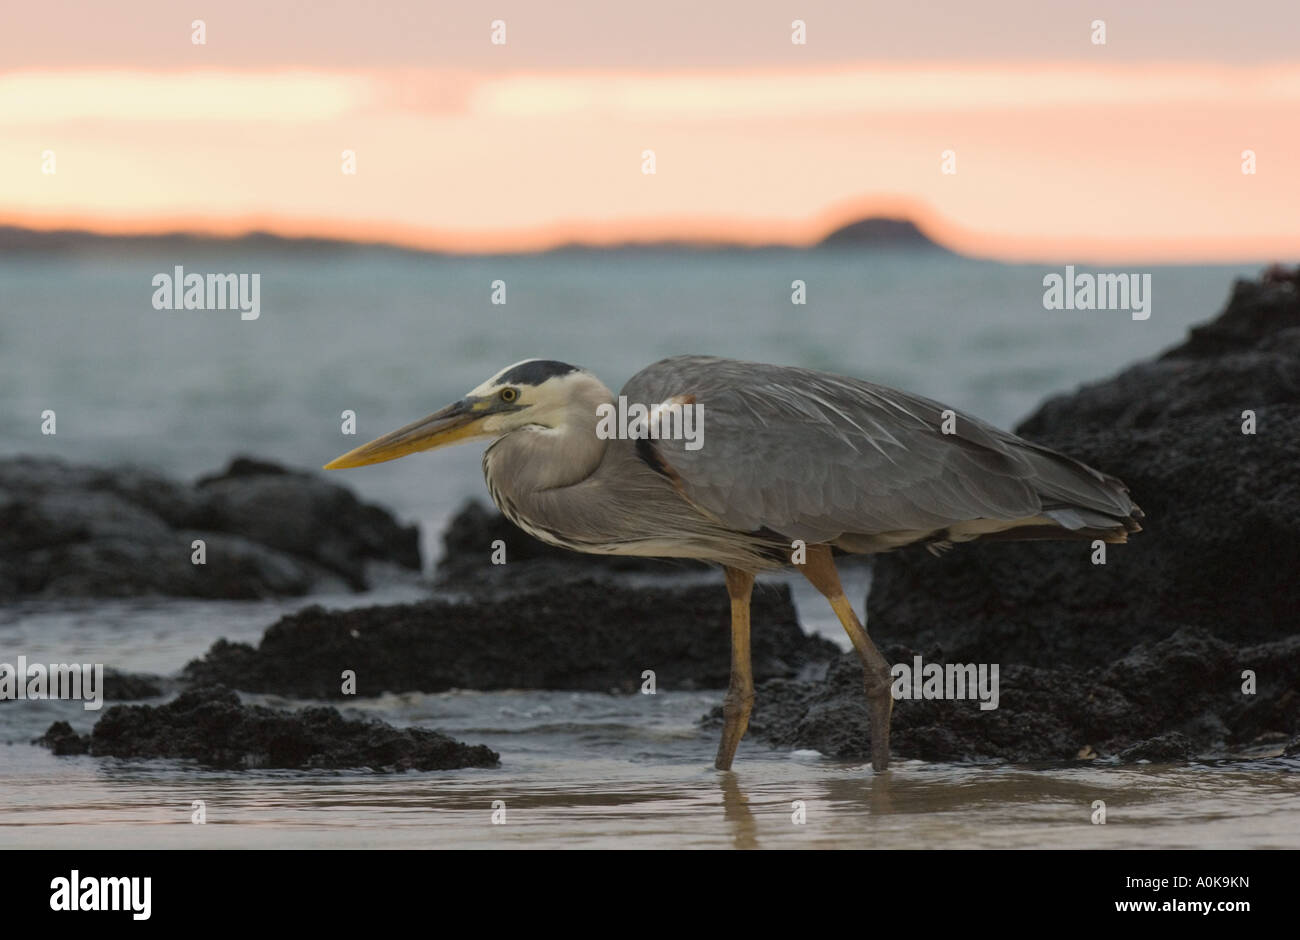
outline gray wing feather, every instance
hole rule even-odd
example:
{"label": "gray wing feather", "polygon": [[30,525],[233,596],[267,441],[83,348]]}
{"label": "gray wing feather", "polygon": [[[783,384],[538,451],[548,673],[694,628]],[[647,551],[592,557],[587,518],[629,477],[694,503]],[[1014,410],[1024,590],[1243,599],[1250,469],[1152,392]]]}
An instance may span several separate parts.
{"label": "gray wing feather", "polygon": [[1046,513],[1067,529],[1117,525],[1135,509],[1122,484],[1074,460],[957,412],[954,434],[942,434],[943,404],[868,382],[807,370],[699,356],[683,356],[657,362],[631,378],[621,393],[630,401],[651,405],[678,396],[691,396],[703,409],[703,445],[690,451],[682,440],[658,440],[650,444],[673,474],[684,497],[729,526],[742,531],[769,529],[790,538],[825,541],[845,533],[868,534],[902,531],[929,531],[972,519],[1015,520]]}

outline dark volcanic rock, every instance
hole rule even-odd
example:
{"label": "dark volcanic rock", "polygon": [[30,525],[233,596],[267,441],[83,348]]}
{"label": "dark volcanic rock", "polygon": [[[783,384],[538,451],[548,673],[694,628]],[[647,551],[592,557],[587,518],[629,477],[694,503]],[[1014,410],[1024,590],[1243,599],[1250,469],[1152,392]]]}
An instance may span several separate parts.
{"label": "dark volcanic rock", "polygon": [[131,701],[159,697],[167,693],[175,685],[175,681],[152,675],[120,672],[116,670],[105,670],[103,678],[103,699],[114,701]]}
{"label": "dark volcanic rock", "polygon": [[[17,458],[0,460],[0,595],[89,596],[173,595],[218,598],[243,598],[302,594],[321,586],[365,587],[365,563],[383,561],[419,570],[418,533],[414,527],[401,527],[385,510],[360,503],[348,490],[306,474],[248,460],[236,460],[226,473],[190,486],[134,468],[105,469],[67,464],[55,458]],[[191,543],[198,538],[206,543],[206,565],[193,565]]]}
{"label": "dark volcanic rock", "polygon": [[420,567],[417,527],[401,527],[388,512],[379,507],[361,503],[348,489],[305,473],[293,472],[260,462],[236,459],[224,475],[200,479],[198,487],[204,506],[200,519],[219,531],[233,532],[295,557],[305,558],[343,577],[355,589],[364,589],[363,565],[366,560],[386,560],[417,571]]}
{"label": "dark volcanic rock", "polygon": [[[1062,659],[1079,666],[1108,664],[1141,641],[1164,638],[1183,625],[1197,626],[1227,640],[1253,642],[1288,635],[1300,628],[1300,300],[1292,284],[1237,283],[1228,310],[1212,323],[1194,330],[1188,342],[1157,359],[1131,367],[1114,378],[1050,400],[1016,430],[1024,436],[1062,451],[1123,479],[1146,514],[1143,530],[1126,545],[1107,546],[1107,564],[1093,566],[1088,543],[996,543],[962,546],[938,560],[922,551],[880,557],[869,601],[870,620],[879,638],[916,647],[941,646],[950,658],[1052,665]],[[1257,415],[1257,434],[1242,434],[1243,412]]]}
{"label": "dark volcanic rock", "polygon": [[[897,756],[942,760],[985,757],[1023,761],[1068,759],[1099,754],[1125,760],[1176,760],[1293,739],[1300,726],[1300,275],[1283,272],[1256,282],[1237,282],[1225,313],[1162,356],[1047,402],[1016,430],[1024,436],[1065,452],[1124,480],[1145,512],[1144,529],[1125,545],[1109,545],[1106,565],[1093,565],[1089,543],[996,543],[964,545],[938,559],[921,550],[878,557],[868,604],[871,629],[891,662],[909,662],[913,650],[930,651],[925,661],[1000,664],[1000,704],[996,710],[980,711],[976,701],[898,701],[895,708],[892,747]],[[826,683],[772,682],[759,688],[750,732],[782,746],[812,748],[839,757],[862,759],[869,754],[869,733],[858,661],[847,654],[831,666]],[[1244,669],[1256,673],[1257,694],[1242,693]],[[1245,410],[1256,414],[1256,434],[1242,434]]]}
{"label": "dark volcanic rock", "polygon": [[1121,751],[1117,758],[1123,763],[1131,763],[1145,760],[1157,763],[1174,763],[1187,761],[1195,757],[1196,751],[1191,741],[1184,735],[1177,732],[1169,732],[1139,743]]}
{"label": "dark volcanic rock", "polygon": [[398,729],[377,720],[347,720],[333,707],[313,707],[294,712],[241,704],[236,694],[222,687],[210,686],[182,693],[177,699],[163,706],[115,706],[106,712],[88,736],[78,738],[66,722],[55,723],[39,741],[60,754],[84,753],[110,757],[190,759],[211,767],[227,769],[260,768],[319,769],[368,768],[378,771],[432,770],[498,766],[500,756],[484,746],[468,746],[436,731],[414,728]]}
{"label": "dark volcanic rock", "polygon": [[[204,658],[188,664],[184,677],[193,682],[219,682],[248,691],[329,699],[341,698],[342,671],[355,671],[358,695],[408,691],[438,692],[454,688],[493,689],[511,688],[633,691],[641,686],[643,670],[654,670],[660,689],[725,688],[729,677],[729,601],[722,585],[634,588],[589,580],[566,583],[563,588],[457,603],[443,601],[331,611],[314,606],[282,619],[267,629],[259,648],[219,640]],[[756,678],[793,677],[808,665],[828,661],[838,650],[826,640],[805,635],[797,623],[788,588],[759,587],[753,599],[753,665]]]}
{"label": "dark volcanic rock", "polygon": [[43,736],[37,739],[33,743],[49,748],[57,755],[61,756],[83,754],[88,751],[89,736],[84,737],[76,733],[66,721],[60,721],[52,724]]}
{"label": "dark volcanic rock", "polygon": [[[460,590],[513,590],[542,586],[557,580],[608,573],[661,573],[669,575],[689,570],[706,570],[707,566],[700,562],[578,553],[544,543],[515,526],[496,509],[476,500],[469,500],[453,518],[443,535],[444,552],[435,572],[439,586]],[[499,540],[504,544],[506,564],[493,564],[494,543]]]}
{"label": "dark volcanic rock", "polygon": [[[1143,645],[1108,669],[1094,672],[1066,667],[1051,669],[1000,663],[998,708],[982,711],[975,700],[898,700],[895,704],[890,748],[896,757],[941,761],[993,758],[1022,762],[1068,760],[1083,756],[1117,757],[1123,761],[1173,761],[1212,751],[1238,750],[1298,727],[1300,713],[1300,636],[1238,650],[1200,630],[1187,629],[1159,642]],[[859,760],[870,758],[870,736],[861,669],[855,654],[845,654],[833,663],[824,683],[773,681],[758,688],[749,733],[779,747],[813,748],[831,757]],[[913,650],[898,646],[882,649],[889,662],[912,662]],[[1256,694],[1244,694],[1241,673],[1246,669],[1257,671]],[[945,663],[938,652],[922,655],[925,662]],[[706,720],[715,726],[721,722],[720,706]]]}

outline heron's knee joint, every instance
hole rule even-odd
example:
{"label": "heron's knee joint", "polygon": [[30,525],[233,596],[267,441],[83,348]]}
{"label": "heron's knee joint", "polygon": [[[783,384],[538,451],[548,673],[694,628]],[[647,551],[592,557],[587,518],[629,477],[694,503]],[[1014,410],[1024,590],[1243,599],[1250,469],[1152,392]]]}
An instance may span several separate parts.
{"label": "heron's knee joint", "polygon": [[723,704],[724,713],[736,711],[748,711],[752,705],[755,697],[753,689],[746,690],[732,690],[728,692]]}

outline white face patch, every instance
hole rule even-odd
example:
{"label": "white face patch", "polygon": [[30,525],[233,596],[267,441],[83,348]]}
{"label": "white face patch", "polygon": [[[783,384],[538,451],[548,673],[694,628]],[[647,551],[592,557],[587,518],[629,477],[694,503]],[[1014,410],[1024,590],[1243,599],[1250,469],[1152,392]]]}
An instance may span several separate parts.
{"label": "white face patch", "polygon": [[512,371],[532,363],[547,363],[547,360],[528,359],[507,367],[468,393],[469,397],[482,399],[488,408],[500,402],[499,393],[506,388],[516,389],[518,395],[507,410],[483,419],[482,430],[489,434],[501,434],[526,426],[552,428],[572,423],[574,418],[570,413],[589,386],[594,385],[603,388],[594,376],[580,369],[554,374],[537,384],[523,382],[503,381]]}
{"label": "white face patch", "polygon": [[492,398],[505,388],[514,388],[519,392],[519,396],[514,403],[524,406],[552,404],[561,404],[571,397],[570,390],[574,384],[590,380],[592,376],[580,369],[560,375],[554,375],[537,384],[503,381],[503,377],[521,365],[542,360],[524,360],[500,370],[497,374],[469,392],[469,397]]}

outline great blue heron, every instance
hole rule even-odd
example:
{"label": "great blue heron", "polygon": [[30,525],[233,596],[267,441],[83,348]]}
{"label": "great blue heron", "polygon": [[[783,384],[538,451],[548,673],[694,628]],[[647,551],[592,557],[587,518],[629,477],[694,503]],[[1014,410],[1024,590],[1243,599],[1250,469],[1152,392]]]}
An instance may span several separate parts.
{"label": "great blue heron", "polygon": [[[866,633],[842,590],[831,552],[877,553],[920,542],[939,548],[977,539],[1079,539],[1125,542],[1142,515],[1120,480],[930,400],[864,381],[803,369],[699,356],[679,356],[651,364],[629,380],[619,395],[626,428],[608,421],[616,398],[593,373],[562,362],[532,359],[509,366],[448,407],[334,459],[325,469],[359,467],[464,440],[496,438],[483,455],[483,471],[494,503],[519,527],[545,542],[581,552],[702,559],[722,565],[731,604],[731,674],[715,767],[728,770],[748,723],[754,693],[750,663],[750,598],[756,572],[802,561],[797,568],[827,598],[863,663],[874,769],[887,768],[892,704],[890,666]],[[682,434],[692,416],[704,434]]]}

